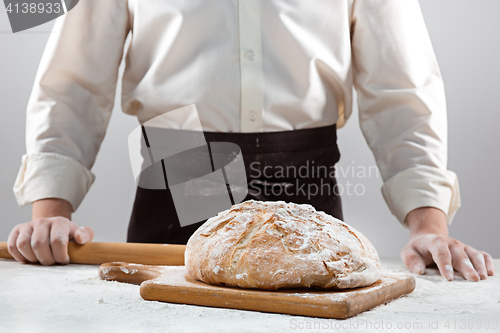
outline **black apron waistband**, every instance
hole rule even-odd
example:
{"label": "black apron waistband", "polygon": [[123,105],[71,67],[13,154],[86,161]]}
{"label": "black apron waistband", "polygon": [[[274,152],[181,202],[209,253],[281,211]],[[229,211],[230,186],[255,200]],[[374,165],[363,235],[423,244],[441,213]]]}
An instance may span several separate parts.
{"label": "black apron waistband", "polygon": [[245,154],[258,154],[307,150],[325,148],[337,148],[337,143],[336,124],[328,126],[308,129],[304,129],[288,131],[282,131],[255,133],[231,133],[209,132],[204,132],[206,141],[209,142],[232,142],[238,144]]}

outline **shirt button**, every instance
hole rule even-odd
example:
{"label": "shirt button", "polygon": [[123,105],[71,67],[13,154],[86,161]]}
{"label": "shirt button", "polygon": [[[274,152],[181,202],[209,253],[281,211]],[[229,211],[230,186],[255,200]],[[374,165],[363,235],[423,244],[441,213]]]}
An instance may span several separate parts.
{"label": "shirt button", "polygon": [[253,51],[251,50],[250,50],[246,52],[246,57],[251,61],[253,61],[255,59],[255,55]]}
{"label": "shirt button", "polygon": [[255,121],[257,118],[257,114],[253,111],[252,110],[249,114],[249,118],[251,121]]}

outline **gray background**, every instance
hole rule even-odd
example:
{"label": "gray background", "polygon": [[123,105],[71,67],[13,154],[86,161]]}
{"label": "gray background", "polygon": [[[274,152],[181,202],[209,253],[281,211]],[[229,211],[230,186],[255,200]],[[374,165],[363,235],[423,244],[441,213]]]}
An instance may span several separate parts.
{"label": "gray background", "polygon": [[[500,248],[497,244],[500,227],[497,214],[500,182],[498,172],[500,132],[497,127],[500,122],[500,65],[498,61],[500,57],[500,21],[497,14],[500,10],[500,0],[420,0],[421,5],[445,83],[448,107],[449,131],[449,169],[458,173],[462,197],[462,206],[450,229],[451,236],[475,247],[489,252],[495,257],[500,258]],[[2,220],[0,224],[0,241],[5,241],[14,224],[30,221],[30,207],[19,208],[11,191],[24,152],[25,110],[39,61],[51,29],[53,22],[16,34],[11,34],[5,10],[1,5],[0,14],[0,94],[1,106],[0,137],[0,210]],[[128,155],[127,136],[138,124],[135,118],[121,113],[118,98],[107,134],[93,170],[97,177],[95,182],[73,219],[77,224],[91,226],[97,232],[94,240],[124,242],[135,191]],[[354,179],[347,178],[339,181],[344,184],[348,181],[365,186],[364,196],[343,196],[345,220],[365,234],[373,243],[381,256],[398,256],[408,239],[409,232],[391,215],[381,195],[380,189],[382,182],[380,178]],[[340,165],[345,171],[350,166],[371,167],[375,162],[359,129],[356,106],[353,115],[345,127],[339,131],[339,142],[342,155]]]}

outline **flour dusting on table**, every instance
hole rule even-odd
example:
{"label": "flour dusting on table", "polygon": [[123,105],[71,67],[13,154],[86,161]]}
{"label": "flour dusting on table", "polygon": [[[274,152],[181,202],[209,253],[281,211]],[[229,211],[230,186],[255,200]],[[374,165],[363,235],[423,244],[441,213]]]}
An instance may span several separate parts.
{"label": "flour dusting on table", "polygon": [[[484,324],[487,320],[499,322],[500,304],[500,275],[475,283],[465,281],[458,272],[455,281],[449,282],[443,279],[435,269],[427,269],[424,276],[412,274],[416,279],[416,289],[410,294],[345,320],[310,318],[295,316],[164,303],[144,300],[140,297],[139,286],[100,280],[98,276],[98,266],[86,265],[75,265],[48,267],[37,265],[23,265],[12,261],[0,259],[0,298],[2,302],[0,314],[0,332],[34,332],[127,332],[265,332],[282,333],[297,332],[416,332],[412,329],[394,329],[397,324],[423,325],[417,332],[438,332],[438,330],[427,330],[424,326],[438,321],[440,332],[462,332],[471,330],[444,327],[445,323],[480,322]],[[383,272],[410,274],[400,259],[382,259]],[[329,329],[309,330],[292,329],[296,325],[320,325]],[[393,329],[372,328],[382,323],[391,324]],[[490,329],[479,329],[475,332],[494,332]],[[500,260],[495,259],[496,268],[500,267]]]}

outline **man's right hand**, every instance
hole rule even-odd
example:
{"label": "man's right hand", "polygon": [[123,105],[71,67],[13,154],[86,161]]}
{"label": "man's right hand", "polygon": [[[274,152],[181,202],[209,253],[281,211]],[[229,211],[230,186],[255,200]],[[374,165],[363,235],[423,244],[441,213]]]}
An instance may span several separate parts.
{"label": "man's right hand", "polygon": [[33,203],[33,218],[31,222],[19,224],[14,227],[8,238],[8,251],[16,260],[24,263],[31,262],[39,262],[43,265],[51,265],[55,263],[68,264],[70,260],[68,253],[68,241],[73,240],[81,245],[91,241],[94,236],[93,230],[88,227],[80,227],[70,220],[72,209],[71,205],[67,200],[52,198],[37,201]]}

